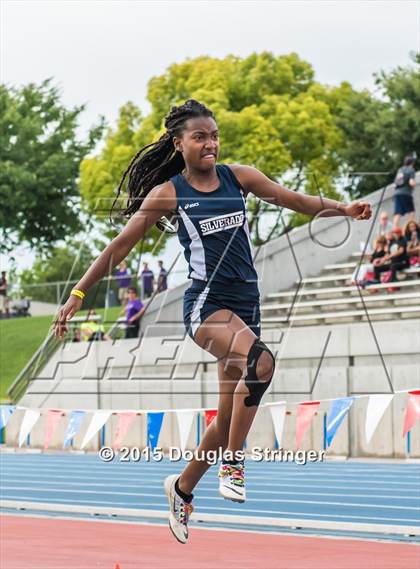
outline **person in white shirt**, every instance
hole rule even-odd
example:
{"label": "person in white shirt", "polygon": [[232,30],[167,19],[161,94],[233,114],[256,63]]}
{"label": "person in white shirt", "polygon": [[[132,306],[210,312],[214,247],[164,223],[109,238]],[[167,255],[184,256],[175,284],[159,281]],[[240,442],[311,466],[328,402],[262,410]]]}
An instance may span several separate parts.
{"label": "person in white shirt", "polygon": [[389,219],[388,215],[386,211],[382,211],[380,214],[379,224],[375,233],[375,239],[380,235],[386,235],[386,233],[392,232],[393,228],[393,226]]}

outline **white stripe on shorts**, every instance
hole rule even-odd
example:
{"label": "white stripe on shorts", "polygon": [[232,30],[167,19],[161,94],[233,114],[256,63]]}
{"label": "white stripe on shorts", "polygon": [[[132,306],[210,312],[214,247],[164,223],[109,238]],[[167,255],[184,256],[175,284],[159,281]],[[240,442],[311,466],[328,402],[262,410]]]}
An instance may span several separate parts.
{"label": "white stripe on shorts", "polygon": [[193,308],[191,312],[191,323],[192,335],[194,336],[197,330],[201,323],[200,311],[204,304],[210,289],[207,285],[196,299],[194,303]]}

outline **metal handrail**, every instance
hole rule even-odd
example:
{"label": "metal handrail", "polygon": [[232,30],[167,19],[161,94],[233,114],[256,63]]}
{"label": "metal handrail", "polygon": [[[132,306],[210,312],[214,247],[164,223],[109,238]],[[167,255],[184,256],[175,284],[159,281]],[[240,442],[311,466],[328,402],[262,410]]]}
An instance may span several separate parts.
{"label": "metal handrail", "polygon": [[[47,362],[62,344],[56,337],[53,331],[51,331],[40,346],[33,355],[25,366],[20,372],[12,384],[7,391],[7,394],[11,400],[16,403],[24,394],[27,389],[30,382],[35,378],[37,373]],[[114,339],[123,319],[116,321],[108,332],[109,336]],[[87,320],[83,317],[76,318],[67,324],[77,324],[76,319]],[[96,315],[95,320],[102,320],[101,315]]]}
{"label": "metal handrail", "polygon": [[117,334],[121,329],[121,324],[124,324],[124,328],[125,328],[126,320],[124,317],[119,317],[113,324],[107,333],[113,340],[115,339],[119,339],[117,335]]}
{"label": "metal handrail", "polygon": [[7,391],[7,394],[13,402],[17,402],[24,394],[29,384],[41,368],[52,356],[61,344],[60,340],[57,340],[52,330],[41,345],[18,375]]}

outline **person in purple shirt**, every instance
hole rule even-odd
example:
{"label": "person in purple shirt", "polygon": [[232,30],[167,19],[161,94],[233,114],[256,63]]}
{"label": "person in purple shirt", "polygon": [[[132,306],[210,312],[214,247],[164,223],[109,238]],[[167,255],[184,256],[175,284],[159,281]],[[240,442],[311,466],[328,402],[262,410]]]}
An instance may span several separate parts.
{"label": "person in purple shirt", "polygon": [[137,295],[137,290],[133,287],[128,287],[128,298],[127,303],[125,307],[126,317],[126,331],[125,338],[134,338],[138,337],[139,331],[140,319],[144,313],[145,307],[140,299]]}
{"label": "person in purple shirt", "polygon": [[163,266],[163,261],[159,260],[158,263],[160,271],[159,273],[157,287],[158,293],[167,289],[167,279],[168,273],[164,267]]}
{"label": "person in purple shirt", "polygon": [[121,261],[118,267],[118,269],[115,275],[118,288],[118,298],[121,305],[125,305],[127,300],[128,292],[128,288],[131,283],[131,277],[127,269],[127,265],[126,261]]}
{"label": "person in purple shirt", "polygon": [[152,296],[153,292],[154,278],[154,274],[148,266],[146,261],[143,265],[143,271],[141,272],[142,288],[142,293],[143,298],[147,298]]}

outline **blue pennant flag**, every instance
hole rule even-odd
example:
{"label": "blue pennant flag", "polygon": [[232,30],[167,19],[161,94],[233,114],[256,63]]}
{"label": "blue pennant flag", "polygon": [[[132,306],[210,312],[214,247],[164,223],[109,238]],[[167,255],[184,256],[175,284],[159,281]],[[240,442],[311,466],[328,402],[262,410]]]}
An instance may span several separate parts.
{"label": "blue pennant flag", "polygon": [[158,444],[158,440],[161,428],[164,415],[164,412],[148,412],[147,415],[148,439],[148,443],[153,451]]}
{"label": "blue pennant flag", "polygon": [[65,448],[70,445],[71,441],[79,430],[86,413],[85,411],[78,410],[74,410],[71,414],[70,418],[65,435],[64,439],[63,448]]}
{"label": "blue pennant flag", "polygon": [[331,404],[330,410],[327,417],[327,425],[326,432],[327,446],[330,446],[333,439],[339,427],[346,416],[354,400],[354,397],[350,397],[348,398],[344,398],[333,400]]}
{"label": "blue pennant flag", "polygon": [[4,428],[7,424],[10,418],[14,411],[15,407],[16,406],[8,405],[1,405],[0,408],[0,430]]}

